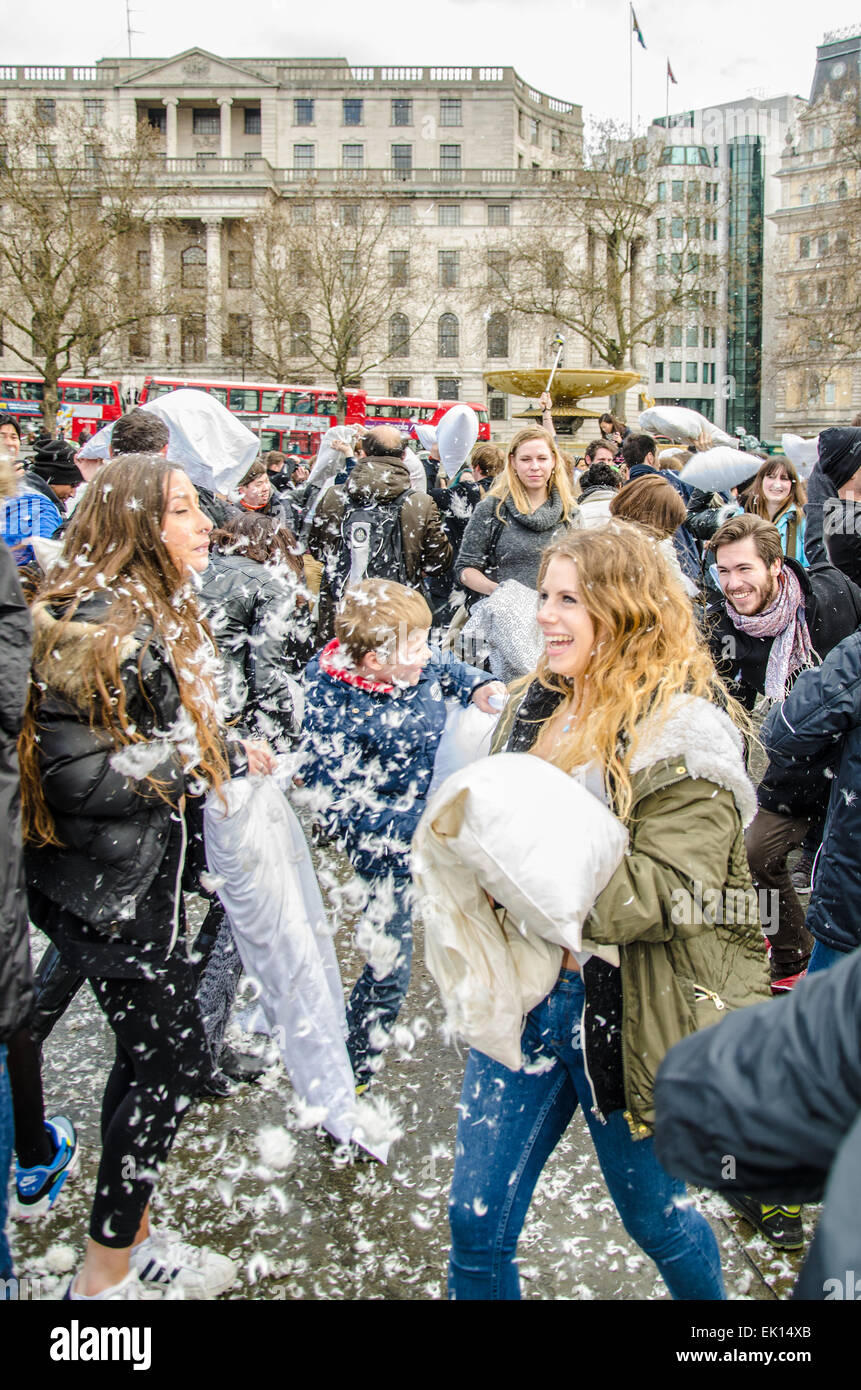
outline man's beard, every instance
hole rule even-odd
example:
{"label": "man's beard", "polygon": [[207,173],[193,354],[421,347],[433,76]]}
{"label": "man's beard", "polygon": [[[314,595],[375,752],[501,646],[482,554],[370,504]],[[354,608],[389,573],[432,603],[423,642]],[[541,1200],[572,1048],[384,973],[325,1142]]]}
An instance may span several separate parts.
{"label": "man's beard", "polygon": [[754,609],[743,612],[735,606],[731,598],[727,595],[727,603],[741,616],[751,617],[759,615],[771,606],[775,601],[778,595],[778,581],[774,579],[770,588],[764,592],[757,588],[757,592],[762,596]]}

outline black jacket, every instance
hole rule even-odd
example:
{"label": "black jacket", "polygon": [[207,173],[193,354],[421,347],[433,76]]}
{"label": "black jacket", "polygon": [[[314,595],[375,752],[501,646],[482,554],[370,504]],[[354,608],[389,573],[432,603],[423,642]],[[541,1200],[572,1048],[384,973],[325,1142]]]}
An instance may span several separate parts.
{"label": "black jacket", "polygon": [[839,643],[819,668],[800,674],[783,705],[772,708],[763,726],[762,737],[774,770],[803,784],[827,762],[832,771],[827,817],[806,920],[807,927],[816,938],[837,950],[852,951],[861,944],[861,724],[861,630]]}
{"label": "black jacket", "polygon": [[[92,657],[92,639],[107,605],[96,598],[81,605],[73,621],[61,633],[57,617],[40,604],[35,604],[34,678],[45,685],[37,710],[39,757],[46,799],[62,846],[26,849],[27,881],[58,906],[103,931],[115,942],[150,942],[164,935],[164,923],[138,920],[135,909],[154,880],[179,820],[177,805],[185,790],[184,764],[175,744],[165,740],[156,762],[146,769],[165,791],[161,797],[149,781],[130,777],[111,765],[118,749],[105,730],[91,726],[80,677]],[[131,637],[121,672],[127,703],[127,717],[149,740],[171,728],[181,711],[178,684],[164,650],[142,628]]]}
{"label": "black jacket", "polygon": [[297,606],[297,586],[268,567],[240,555],[224,555],[214,552],[202,578],[201,609],[207,618],[225,665],[224,691],[229,719],[237,721],[244,735],[290,743],[299,730],[289,674],[303,670],[314,651],[309,609]]}
{"label": "black jacket", "polygon": [[0,1041],[5,1043],[28,1018],[32,1002],[32,982],[29,949],[27,903],[22,860],[20,810],[20,789],[17,740],[27,696],[31,638],[30,618],[18,579],[15,561],[5,544],[0,543]]}
{"label": "black jacket", "polygon": [[[853,500],[839,499],[838,491],[861,466],[861,429],[848,427],[824,430],[819,437],[819,461],[808,480],[807,534],[813,533],[814,552],[819,559],[825,558],[857,584],[861,584],[861,506]],[[805,547],[809,556],[809,543],[806,538]]]}
{"label": "black jacket", "polygon": [[[823,557],[820,563],[812,561],[809,571],[792,558],[784,558],[783,562],[798,578],[804,597],[807,626],[814,651],[821,660],[845,638],[856,630],[861,622],[861,590]],[[764,693],[766,672],[773,639],[754,637],[736,628],[727,613],[725,599],[722,594],[710,601],[707,610],[707,627],[710,650],[718,672],[732,685],[737,696],[748,709],[752,709],[758,693]],[[758,790],[758,800],[761,808],[777,814],[794,816],[817,815],[824,809],[830,789],[823,760],[816,769],[809,766],[801,776],[798,768],[779,768],[770,764]]]}
{"label": "black jacket", "polygon": [[656,1154],[665,1169],[686,1181],[721,1191],[735,1191],[769,1201],[804,1203],[825,1197],[824,1210],[792,1298],[808,1300],[858,1296],[837,1291],[851,1271],[861,1277],[861,1050],[857,1044],[861,1011],[861,952],[857,951],[836,966],[802,981],[786,999],[736,1011],[719,1025],[690,1036],[670,1050],[659,1069],[656,1085]]}

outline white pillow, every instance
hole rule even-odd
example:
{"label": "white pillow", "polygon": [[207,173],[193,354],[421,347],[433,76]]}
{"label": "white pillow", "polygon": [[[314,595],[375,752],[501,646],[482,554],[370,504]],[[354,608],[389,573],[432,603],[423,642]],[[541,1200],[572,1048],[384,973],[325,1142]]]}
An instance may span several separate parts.
{"label": "white pillow", "polygon": [[583,949],[583,924],[600,892],[604,889],[624,856],[629,838],[623,825],[598,798],[560,769],[529,753],[504,753],[475,762],[449,777],[429,802],[423,818],[437,833],[448,820],[444,833],[447,847],[486,892],[506,907],[516,926],[573,951]]}

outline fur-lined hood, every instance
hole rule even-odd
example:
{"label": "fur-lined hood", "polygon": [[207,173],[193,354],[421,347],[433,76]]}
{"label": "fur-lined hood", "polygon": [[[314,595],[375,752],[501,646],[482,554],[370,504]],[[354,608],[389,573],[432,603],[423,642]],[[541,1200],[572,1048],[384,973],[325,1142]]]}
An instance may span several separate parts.
{"label": "fur-lined hood", "polygon": [[745,770],[743,740],[727,714],[702,697],[679,695],[672,703],[669,714],[662,718],[647,719],[643,724],[641,736],[631,761],[630,770],[634,774],[664,760],[682,759],[688,776],[711,781],[732,793],[744,827],[752,821],[757,809],[756,792]]}
{"label": "fur-lined hood", "polygon": [[[105,605],[96,599],[83,604],[73,621],[65,623],[53,615],[46,603],[38,601],[31,608],[34,630],[32,667],[34,679],[88,714],[89,706],[84,675],[93,667],[95,638],[104,630],[97,618],[107,611]],[[135,632],[122,640],[118,654],[120,664],[138,652],[144,638],[143,632]]]}

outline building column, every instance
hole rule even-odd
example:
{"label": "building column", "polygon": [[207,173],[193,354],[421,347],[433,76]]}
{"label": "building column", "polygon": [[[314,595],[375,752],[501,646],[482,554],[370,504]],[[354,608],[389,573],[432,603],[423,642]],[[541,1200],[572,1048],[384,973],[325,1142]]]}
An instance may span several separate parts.
{"label": "building column", "polygon": [[[154,301],[158,303],[162,301],[164,290],[165,248],[165,234],[163,222],[153,221],[150,225],[150,292]],[[153,362],[167,364],[167,359],[165,343],[166,323],[164,317],[156,317],[150,320],[150,357]]]}
{"label": "building column", "polygon": [[178,143],[177,112],[180,98],[174,97],[162,98],[166,111],[166,157],[170,159],[178,157]]}
{"label": "building column", "polygon": [[226,159],[232,158],[231,128],[232,98],[222,98],[218,101],[220,112],[220,157]]}
{"label": "building column", "polygon": [[223,303],[222,284],[221,239],[222,217],[210,217],[204,219],[206,230],[206,266],[207,274],[206,317],[207,361],[218,360],[222,355],[222,311]]}

